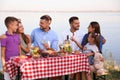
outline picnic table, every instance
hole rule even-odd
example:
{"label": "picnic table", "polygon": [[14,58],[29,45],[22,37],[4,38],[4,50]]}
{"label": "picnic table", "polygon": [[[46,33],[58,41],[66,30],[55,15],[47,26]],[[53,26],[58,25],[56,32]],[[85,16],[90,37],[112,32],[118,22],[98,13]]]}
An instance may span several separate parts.
{"label": "picnic table", "polygon": [[26,58],[22,59],[18,57],[13,57],[7,62],[6,67],[7,65],[7,70],[9,74],[11,79],[18,74],[18,66],[20,69],[21,74],[22,72],[22,80],[29,80],[45,78],[59,76],[71,74],[79,72],[90,72],[90,68],[86,54],[82,54],[82,53],[78,55],[71,55],[60,57],[54,57],[40,58],[36,59],[32,58]]}

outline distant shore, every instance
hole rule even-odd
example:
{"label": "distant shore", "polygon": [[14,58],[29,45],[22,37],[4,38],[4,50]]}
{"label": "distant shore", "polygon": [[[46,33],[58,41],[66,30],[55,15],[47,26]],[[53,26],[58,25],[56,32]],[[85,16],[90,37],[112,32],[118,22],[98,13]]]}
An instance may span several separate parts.
{"label": "distant shore", "polygon": [[85,11],[87,10],[79,10],[81,11],[77,10],[70,10],[72,11],[68,10],[63,11],[61,10],[62,11],[58,10],[60,11],[52,10],[0,10],[0,12],[35,12],[48,13],[105,13],[114,12],[112,13],[117,12],[118,12],[119,14],[120,10],[96,10],[94,11],[95,10],[91,11],[93,10],[88,11],[90,10]]}

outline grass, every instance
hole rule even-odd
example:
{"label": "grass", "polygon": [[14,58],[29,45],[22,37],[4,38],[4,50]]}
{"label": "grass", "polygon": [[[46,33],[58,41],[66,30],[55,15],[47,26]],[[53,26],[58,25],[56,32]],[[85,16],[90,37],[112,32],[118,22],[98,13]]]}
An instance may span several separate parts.
{"label": "grass", "polygon": [[110,70],[108,76],[107,75],[107,80],[120,80],[120,71],[114,70]]}
{"label": "grass", "polygon": [[103,54],[105,59],[104,64],[105,70],[106,68],[109,72],[107,76],[107,80],[120,80],[120,65],[118,66],[115,65],[113,57],[111,51],[108,56],[107,54],[107,56]]}
{"label": "grass", "polygon": [[0,80],[3,80],[4,78],[4,77],[1,71],[0,74]]}

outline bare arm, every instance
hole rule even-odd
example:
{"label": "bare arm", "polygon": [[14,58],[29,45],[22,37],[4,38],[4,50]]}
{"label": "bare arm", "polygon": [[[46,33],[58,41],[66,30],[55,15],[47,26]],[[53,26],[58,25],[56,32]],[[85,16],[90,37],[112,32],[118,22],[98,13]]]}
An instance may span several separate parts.
{"label": "bare arm", "polygon": [[2,35],[0,35],[0,40],[7,37],[6,36],[5,34],[4,34]]}
{"label": "bare arm", "polygon": [[3,69],[5,71],[6,70],[5,63],[6,63],[5,60],[5,52],[6,48],[5,47],[1,47],[1,56]]}
{"label": "bare arm", "polygon": [[95,55],[93,54],[95,53],[91,52],[85,55],[89,56],[87,57],[91,56]]}
{"label": "bare arm", "polygon": [[77,42],[74,37],[71,37],[71,40],[75,42],[77,46],[81,49],[83,48],[82,45]]}
{"label": "bare arm", "polygon": [[75,42],[80,49],[82,49],[83,48],[76,40]]}
{"label": "bare arm", "polygon": [[25,47],[21,45],[21,49],[25,51],[27,53],[31,52],[30,51],[31,41],[31,39],[29,35],[26,36],[29,38],[29,44],[28,42],[27,47]]}
{"label": "bare arm", "polygon": [[22,55],[21,49],[21,45],[19,45],[18,48],[19,52],[19,56]]}
{"label": "bare arm", "polygon": [[106,39],[103,38],[102,43],[105,44],[106,40]]}

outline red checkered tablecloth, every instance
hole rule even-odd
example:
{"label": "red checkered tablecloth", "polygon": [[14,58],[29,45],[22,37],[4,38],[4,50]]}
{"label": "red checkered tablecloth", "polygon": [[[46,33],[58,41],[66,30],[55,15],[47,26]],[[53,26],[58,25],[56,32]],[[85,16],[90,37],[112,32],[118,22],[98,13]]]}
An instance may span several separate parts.
{"label": "red checkered tablecloth", "polygon": [[15,80],[12,78],[17,75],[18,71],[18,70],[17,66],[12,63],[11,60],[7,62],[6,65],[7,72],[8,72],[11,79],[11,80]]}
{"label": "red checkered tablecloth", "polygon": [[[34,59],[32,58],[28,60],[27,59],[25,60],[21,59],[23,60],[18,60],[18,62],[17,62],[14,60],[11,61],[12,64],[11,65],[16,66],[20,66],[20,69],[22,73],[22,80],[38,79],[39,78],[53,77],[58,76],[69,74],[80,72],[84,71],[86,72],[90,72],[90,69],[87,57],[86,58],[86,54],[81,54],[79,55],[72,55],[61,57],[52,57],[46,58]],[[8,66],[9,72],[11,77],[13,77],[16,73],[15,74],[10,68],[9,70],[10,66]],[[15,72],[17,72],[16,69],[15,67]],[[11,64],[7,64],[9,65]],[[13,73],[11,73],[12,71]]]}

